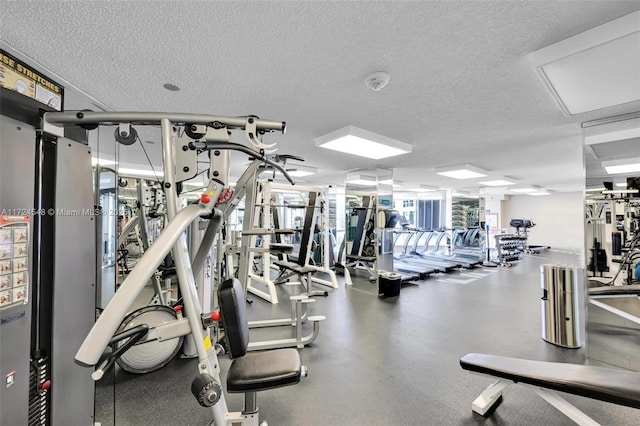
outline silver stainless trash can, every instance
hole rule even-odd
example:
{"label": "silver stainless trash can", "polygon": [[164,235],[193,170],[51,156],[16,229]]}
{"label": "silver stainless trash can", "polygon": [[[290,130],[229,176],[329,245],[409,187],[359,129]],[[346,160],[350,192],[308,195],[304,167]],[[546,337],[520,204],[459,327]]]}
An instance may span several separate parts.
{"label": "silver stainless trash can", "polygon": [[541,285],[544,293],[541,300],[542,320],[542,338],[549,343],[567,348],[579,348],[581,344],[578,291],[578,274],[575,268],[564,266],[547,264],[541,266]]}

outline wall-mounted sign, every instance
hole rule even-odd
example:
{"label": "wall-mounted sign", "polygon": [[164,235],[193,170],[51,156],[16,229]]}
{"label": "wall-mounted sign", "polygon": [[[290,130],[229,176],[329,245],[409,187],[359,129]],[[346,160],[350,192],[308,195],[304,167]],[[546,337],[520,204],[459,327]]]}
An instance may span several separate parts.
{"label": "wall-mounted sign", "polygon": [[26,304],[28,299],[29,291],[29,242],[30,238],[29,231],[29,216],[0,215],[0,310],[3,310],[6,306],[18,304]]}
{"label": "wall-mounted sign", "polygon": [[64,95],[64,87],[55,82],[11,55],[0,49],[0,86],[19,93],[25,96],[33,99],[58,111],[62,111]]}

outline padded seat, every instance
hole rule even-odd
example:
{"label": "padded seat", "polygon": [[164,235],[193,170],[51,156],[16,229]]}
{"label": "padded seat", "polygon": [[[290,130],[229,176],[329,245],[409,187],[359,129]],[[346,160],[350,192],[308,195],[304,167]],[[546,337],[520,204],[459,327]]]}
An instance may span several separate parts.
{"label": "padded seat", "polygon": [[247,320],[245,295],[241,283],[236,279],[228,279],[221,284],[219,292],[219,303],[222,322],[225,332],[225,338],[230,356],[233,360],[227,376],[227,391],[233,393],[243,393],[248,394],[279,387],[297,384],[302,376],[302,368],[300,356],[297,350],[292,348],[253,352],[247,352],[249,340],[249,329]]}
{"label": "padded seat", "polygon": [[292,252],[294,248],[294,246],[289,244],[275,243],[270,243],[269,248],[269,250],[273,252],[286,253]]}
{"label": "padded seat", "polygon": [[260,352],[249,352],[241,358],[235,359],[229,370],[227,380],[227,390],[231,393],[239,393],[260,391],[299,383],[301,376],[301,366],[300,357],[296,349],[280,349]]}
{"label": "padded seat", "polygon": [[470,353],[460,359],[460,364],[463,369],[493,376],[513,381],[581,396],[636,408],[640,408],[640,373],[623,370],[584,365],[537,361],[484,354]]}
{"label": "padded seat", "polygon": [[358,256],[348,255],[346,256],[347,260],[360,261],[372,262],[376,261],[376,257],[374,256]]}
{"label": "padded seat", "polygon": [[290,270],[299,274],[307,274],[318,270],[312,266],[302,266],[298,264],[293,262],[280,261],[276,261],[272,263],[281,268]]}

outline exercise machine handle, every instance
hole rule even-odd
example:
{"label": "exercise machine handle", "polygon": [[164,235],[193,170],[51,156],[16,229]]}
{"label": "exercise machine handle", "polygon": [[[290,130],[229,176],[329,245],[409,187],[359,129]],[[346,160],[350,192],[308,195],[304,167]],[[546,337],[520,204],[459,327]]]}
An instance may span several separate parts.
{"label": "exercise machine handle", "polygon": [[190,142],[188,145],[191,150],[236,150],[245,153],[258,160],[263,162],[280,171],[285,178],[293,185],[295,185],[295,181],[293,179],[288,173],[285,168],[276,162],[270,159],[266,156],[251,149],[243,145],[229,142],[223,142],[201,141],[199,142]]}

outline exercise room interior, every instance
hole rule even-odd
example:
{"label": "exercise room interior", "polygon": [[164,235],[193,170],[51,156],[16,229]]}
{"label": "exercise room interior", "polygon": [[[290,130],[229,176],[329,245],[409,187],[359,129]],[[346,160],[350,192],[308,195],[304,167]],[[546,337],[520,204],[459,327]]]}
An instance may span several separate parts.
{"label": "exercise room interior", "polygon": [[322,426],[391,425],[639,425],[640,413],[640,1],[168,1],[0,1],[0,379],[0,423],[4,426],[297,425]]}

